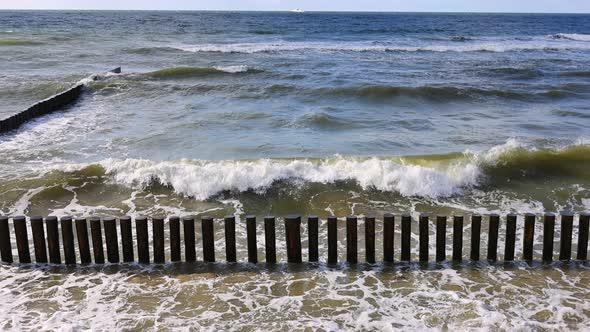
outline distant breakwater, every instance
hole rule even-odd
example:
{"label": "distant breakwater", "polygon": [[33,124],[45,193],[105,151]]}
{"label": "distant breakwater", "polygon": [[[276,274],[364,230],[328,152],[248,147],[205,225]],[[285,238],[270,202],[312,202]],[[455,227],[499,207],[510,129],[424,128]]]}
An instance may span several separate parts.
{"label": "distant breakwater", "polygon": [[[83,91],[84,83],[79,83],[69,89],[38,102],[23,111],[17,113],[3,120],[0,120],[0,133],[5,133],[17,129],[30,120],[55,112],[72,103],[78,100]],[[121,73],[121,68],[119,67],[109,71],[113,73]]]}

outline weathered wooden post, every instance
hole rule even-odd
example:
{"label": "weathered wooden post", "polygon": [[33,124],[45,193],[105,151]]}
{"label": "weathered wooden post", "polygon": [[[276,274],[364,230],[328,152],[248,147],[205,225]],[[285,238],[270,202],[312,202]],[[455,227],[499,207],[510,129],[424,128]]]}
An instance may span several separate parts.
{"label": "weathered wooden post", "polygon": [[18,253],[19,255],[19,263],[31,263],[31,260],[29,248],[29,243],[27,229],[26,221],[26,217],[22,216],[18,216],[13,218]]}
{"label": "weathered wooden post", "polygon": [[13,263],[12,248],[10,239],[9,222],[9,218],[5,216],[0,216],[0,253],[2,262],[9,263]]}
{"label": "weathered wooden post", "polygon": [[183,219],[184,236],[185,250],[185,262],[195,262],[196,260],[195,234],[195,224],[194,217],[190,216],[184,216]]}
{"label": "weathered wooden post", "polygon": [[551,262],[553,259],[554,235],[555,218],[555,214],[551,213],[545,213],[544,217],[543,242],[543,252],[542,256],[543,262]]}
{"label": "weathered wooden post", "polygon": [[276,239],[275,220],[275,216],[267,216],[264,218],[265,238],[265,253],[266,263],[271,264],[276,263]]}
{"label": "weathered wooden post", "polygon": [[491,214],[489,217],[489,227],[488,248],[487,259],[492,262],[497,261],[497,253],[498,237],[500,217],[496,214]]}
{"label": "weathered wooden post", "polygon": [[301,237],[300,233],[301,217],[297,215],[291,215],[286,217],[285,218],[285,227],[287,246],[287,255],[289,263],[302,263],[302,256]]}
{"label": "weathered wooden post", "polygon": [[47,256],[47,252],[45,240],[45,234],[43,222],[43,217],[39,216],[32,216],[30,219],[33,238],[34,247],[35,255],[35,259],[36,263],[48,263]]}
{"label": "weathered wooden post", "polygon": [[154,255],[154,263],[161,264],[165,263],[165,250],[164,227],[164,217],[152,217],[152,234],[153,240],[152,242]]}
{"label": "weathered wooden post", "polygon": [[515,256],[515,245],[516,237],[517,215],[515,214],[508,214],[506,218],[506,227],[505,246],[504,261],[513,261]]}
{"label": "weathered wooden post", "polygon": [[77,238],[80,255],[80,260],[81,264],[88,264],[92,262],[88,233],[88,226],[86,218],[81,217],[75,219],[76,231]]}
{"label": "weathered wooden post", "polygon": [[49,262],[53,264],[61,264],[61,259],[59,239],[58,221],[57,217],[53,216],[48,216],[45,221],[46,225],[47,237],[47,241],[49,257]]}
{"label": "weathered wooden post", "polygon": [[237,258],[236,251],[236,246],[235,223],[235,216],[226,216],[224,219],[225,232],[226,250],[226,258],[227,262],[236,262]]}
{"label": "weathered wooden post", "polygon": [[446,261],[446,237],[447,217],[442,215],[438,215],[436,219],[436,262]]}
{"label": "weathered wooden post", "polygon": [[429,218],[427,214],[422,214],[419,218],[419,262],[428,262],[429,258]]}
{"label": "weathered wooden post", "polygon": [[471,222],[471,242],[470,259],[473,261],[479,261],[480,257],[480,244],[481,224],[482,216],[476,214],[472,215]]}
{"label": "weathered wooden post", "polygon": [[395,216],[389,213],[384,215],[383,220],[383,258],[384,262],[394,262],[394,232]]}
{"label": "weathered wooden post", "polygon": [[525,224],[523,234],[523,254],[522,256],[524,261],[531,262],[533,258],[534,234],[536,217],[535,214],[530,213],[526,213],[524,217],[524,222]]}
{"label": "weathered wooden post", "polygon": [[180,229],[180,218],[176,216],[169,217],[170,244],[170,252],[171,262],[177,262],[181,261],[181,252]]}
{"label": "weathered wooden post", "polygon": [[148,232],[147,217],[143,216],[139,216],[135,218],[136,230],[136,236],[138,256],[138,262],[141,264],[150,264],[149,243],[149,237]]}
{"label": "weathered wooden post", "polygon": [[202,224],[203,244],[203,256],[204,262],[215,262],[215,258],[214,235],[214,219],[208,216],[204,216],[201,220]]}
{"label": "weathered wooden post", "polygon": [[357,217],[352,215],[346,217],[346,229],[347,237],[346,235],[347,249],[347,262],[350,264],[356,264],[358,261],[358,257],[357,234]]}
{"label": "weathered wooden post", "polygon": [[90,220],[91,235],[92,241],[92,246],[94,257],[94,262],[97,264],[105,264],[104,255],[104,249],[103,245],[102,236],[101,219],[98,217],[92,217],[88,220]]}
{"label": "weathered wooden post", "polygon": [[456,215],[453,219],[453,250],[452,257],[453,261],[458,262],[462,261],[463,239],[463,228],[464,220],[463,216]]}
{"label": "weathered wooden post", "polygon": [[319,240],[319,218],[313,214],[308,217],[308,260],[311,262],[319,262],[319,252],[318,248]]}
{"label": "weathered wooden post", "polygon": [[335,264],[338,262],[337,251],[337,217],[332,215],[327,217],[328,237],[328,264]]}
{"label": "weathered wooden post", "polygon": [[411,249],[410,251],[411,243],[411,217],[408,213],[401,216],[401,251],[400,260],[408,263],[411,259]]}
{"label": "weathered wooden post", "polygon": [[61,227],[62,233],[62,239],[64,252],[65,264],[76,264],[76,257],[74,245],[73,228],[72,222],[73,218],[69,216],[65,216],[60,218]]}
{"label": "weathered wooden post", "polygon": [[113,263],[115,264],[120,262],[119,249],[119,243],[116,226],[116,219],[112,217],[105,217],[103,221],[105,234],[105,238],[107,251],[107,258],[109,263]]}
{"label": "weathered wooden post", "polygon": [[365,244],[366,258],[366,262],[372,264],[376,262],[375,255],[375,216],[371,215],[367,215],[365,218]]}
{"label": "weathered wooden post", "polygon": [[133,246],[132,229],[131,218],[128,216],[122,216],[119,220],[122,243],[123,262],[134,262],[134,253]]}
{"label": "weathered wooden post", "polygon": [[256,220],[256,215],[247,215],[246,218],[247,242],[248,262],[254,264],[258,263],[257,250],[257,243]]}
{"label": "weathered wooden post", "polygon": [[579,225],[577,257],[578,260],[587,260],[588,246],[589,235],[590,217],[590,213],[581,213],[579,217]]}
{"label": "weathered wooden post", "polygon": [[573,225],[573,213],[562,213],[561,218],[560,246],[560,250],[559,261],[571,261],[572,234],[573,230],[572,231]]}

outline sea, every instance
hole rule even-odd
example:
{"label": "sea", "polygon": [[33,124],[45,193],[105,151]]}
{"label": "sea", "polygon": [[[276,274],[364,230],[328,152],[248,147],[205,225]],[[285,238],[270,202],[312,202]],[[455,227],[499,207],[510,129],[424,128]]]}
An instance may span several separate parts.
{"label": "sea", "polygon": [[[81,99],[62,110],[29,122],[17,130],[0,134],[0,215],[111,216],[214,216],[218,264],[140,266],[135,264],[73,267],[0,265],[0,329],[29,330],[362,331],[486,330],[517,331],[589,330],[590,326],[590,264],[468,263],[471,214],[482,214],[482,254],[487,244],[487,214],[501,214],[499,249],[503,247],[506,213],[518,213],[516,253],[522,252],[523,213],[582,212],[590,209],[590,15],[566,14],[196,12],[184,11],[0,11],[0,120],[77,83],[86,84]],[[359,257],[364,263],[364,215],[377,215],[377,261],[382,261],[382,214],[449,215],[447,257],[452,249],[450,216],[465,215],[464,258],[462,264],[369,264],[329,266],[322,262],[297,268],[282,263],[273,268],[247,264],[244,215],[258,215],[259,257],[264,258],[263,215],[277,215],[278,260],[286,261],[282,216],[293,213],[320,216],[320,261],[326,261],[326,216],[339,216],[339,259],[345,262],[345,215],[359,215]],[[238,264],[224,264],[223,216],[237,216]],[[536,225],[535,259],[540,260],[542,223]],[[400,217],[396,217],[395,258],[399,262]],[[307,226],[302,222],[303,260],[307,260]],[[412,259],[417,259],[417,226],[414,222]],[[431,256],[434,260],[435,226],[431,224]],[[122,66],[120,75],[108,72]]]}

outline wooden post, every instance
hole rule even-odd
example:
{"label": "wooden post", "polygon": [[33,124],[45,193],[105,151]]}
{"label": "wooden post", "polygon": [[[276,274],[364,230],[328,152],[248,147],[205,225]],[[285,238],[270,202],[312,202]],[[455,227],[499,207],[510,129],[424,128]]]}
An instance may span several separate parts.
{"label": "wooden post", "polygon": [[367,215],[365,218],[365,244],[366,258],[366,262],[371,264],[375,263],[375,216],[371,215]]}
{"label": "wooden post", "polygon": [[347,262],[350,264],[356,264],[358,261],[357,233],[357,216],[347,216],[346,221],[346,226],[347,238],[346,236],[347,244]]}
{"label": "wooden post", "polygon": [[285,227],[287,247],[287,251],[288,263],[301,263],[302,261],[301,234],[300,233],[301,217],[297,215],[292,215],[285,217]]}
{"label": "wooden post", "polygon": [[436,262],[446,261],[446,237],[447,217],[442,215],[438,215],[436,219]]}
{"label": "wooden post", "polygon": [[74,245],[73,228],[72,221],[72,217],[68,216],[63,216],[60,220],[62,232],[62,236],[63,246],[64,252],[65,264],[76,264],[76,257]]}
{"label": "wooden post", "polygon": [[18,252],[19,256],[19,263],[31,263],[31,260],[29,248],[29,243],[27,230],[26,217],[22,216],[18,216],[13,218],[16,239]]}
{"label": "wooden post", "polygon": [[491,214],[489,217],[489,227],[488,248],[487,259],[492,262],[497,261],[497,251],[498,239],[499,223],[500,219],[499,215],[495,214]]}
{"label": "wooden post", "polygon": [[463,216],[456,215],[453,219],[453,250],[452,257],[453,261],[458,262],[462,261],[463,239],[463,228],[464,220]]}
{"label": "wooden post", "polygon": [[411,253],[410,249],[411,243],[411,217],[408,213],[401,216],[401,255],[400,260],[402,261],[409,262],[411,259]]}
{"label": "wooden post", "polygon": [[264,218],[265,238],[265,247],[266,263],[271,264],[276,264],[276,250],[275,217],[273,216],[267,216]]}
{"label": "wooden post", "polygon": [[47,242],[49,257],[49,262],[53,264],[61,264],[61,257],[60,250],[59,237],[58,222],[57,217],[53,216],[48,216],[45,220],[47,236]]}
{"label": "wooden post", "polygon": [[543,252],[542,256],[543,262],[551,262],[553,259],[554,234],[555,218],[555,214],[551,213],[545,213],[544,217],[543,242]]}
{"label": "wooden post", "polygon": [[226,250],[226,258],[227,262],[236,262],[237,258],[236,251],[236,246],[235,223],[235,216],[226,216],[224,219],[225,232]]}
{"label": "wooden post", "polygon": [[102,236],[101,219],[98,217],[91,217],[90,220],[91,233],[92,243],[92,247],[94,255],[94,262],[97,264],[105,264],[104,255],[104,249],[103,245]]}
{"label": "wooden post", "polygon": [[249,263],[254,263],[254,264],[258,263],[257,252],[257,243],[256,220],[256,215],[246,215],[247,240],[248,260]]}
{"label": "wooden post", "polygon": [[530,262],[533,260],[533,254],[534,238],[535,224],[536,218],[535,214],[527,213],[524,217],[524,222],[525,224],[523,234],[523,260]]}
{"label": "wooden post", "polygon": [[128,216],[124,216],[119,219],[120,227],[122,242],[123,262],[134,262],[134,255],[133,244],[132,231],[131,218]]}
{"label": "wooden post", "polygon": [[13,263],[12,248],[10,239],[9,222],[8,224],[9,218],[5,216],[0,216],[0,253],[2,262],[9,263]]}
{"label": "wooden post", "polygon": [[318,249],[319,239],[319,218],[313,214],[308,217],[308,260],[311,262],[319,262],[319,253]]}
{"label": "wooden post", "polygon": [[136,230],[136,234],[138,257],[138,262],[141,264],[150,264],[149,243],[149,237],[148,232],[147,217],[141,216],[135,217]]}
{"label": "wooden post", "polygon": [[204,262],[215,262],[214,234],[214,218],[207,216],[201,218],[202,223],[203,247],[203,254]]}
{"label": "wooden post", "polygon": [[45,233],[43,223],[43,217],[39,216],[34,216],[30,218],[32,231],[35,254],[35,259],[36,263],[48,263],[47,256],[47,252],[45,240]]}
{"label": "wooden post", "polygon": [[590,213],[581,213],[579,217],[579,231],[578,235],[579,235],[578,241],[577,258],[579,260],[587,260],[588,246],[589,235],[590,217]]}
{"label": "wooden post", "polygon": [[569,213],[563,213],[561,216],[561,222],[560,245],[560,250],[559,261],[570,261],[571,259],[572,236],[573,220],[573,214]]}
{"label": "wooden post", "polygon": [[165,250],[164,227],[164,218],[160,217],[152,217],[152,238],[153,236],[152,242],[154,255],[154,263],[161,264],[165,263]]}
{"label": "wooden post", "polygon": [[472,222],[471,229],[471,246],[470,259],[473,261],[479,261],[480,257],[480,244],[481,224],[482,216],[477,214],[472,216],[471,224]]}
{"label": "wooden post", "polygon": [[195,224],[194,217],[190,216],[184,216],[183,219],[184,236],[185,250],[185,262],[196,262],[195,234]]}
{"label": "wooden post", "polygon": [[90,247],[88,233],[88,227],[86,218],[76,218],[75,220],[77,240],[78,240],[78,244],[80,255],[80,260],[81,264],[88,264],[92,262],[90,250]]}
{"label": "wooden post", "polygon": [[337,251],[337,217],[332,215],[327,217],[328,237],[328,264],[335,264],[338,262]]}
{"label": "wooden post", "polygon": [[419,262],[428,262],[429,258],[429,218],[427,214],[422,214],[419,218]]}
{"label": "wooden post", "polygon": [[177,262],[181,261],[181,253],[180,230],[180,218],[176,216],[169,217],[170,244],[170,248],[171,262]]}
{"label": "wooden post", "polygon": [[115,264],[120,262],[118,239],[117,231],[116,226],[116,218],[108,217],[103,219],[104,228],[105,234],[105,238],[107,250],[107,258],[109,262]]}
{"label": "wooden post", "polygon": [[515,256],[515,245],[516,237],[517,215],[515,214],[508,214],[506,218],[506,227],[505,248],[504,261],[513,261]]}
{"label": "wooden post", "polygon": [[394,262],[394,230],[395,216],[389,213],[384,215],[383,220],[383,258],[384,262]]}

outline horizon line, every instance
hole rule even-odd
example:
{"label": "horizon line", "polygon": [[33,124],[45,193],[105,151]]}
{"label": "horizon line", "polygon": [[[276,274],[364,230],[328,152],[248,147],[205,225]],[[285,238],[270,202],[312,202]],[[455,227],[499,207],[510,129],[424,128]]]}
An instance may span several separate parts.
{"label": "horizon line", "polygon": [[[294,14],[317,13],[384,13],[417,14],[527,14],[556,15],[588,15],[590,12],[535,12],[537,11],[525,12],[495,11],[395,11],[385,10],[381,11],[361,10],[312,10],[301,13],[294,13]],[[293,11],[292,10],[256,9],[258,10],[240,9],[231,10],[229,9],[98,9],[88,8],[84,9],[76,8],[70,8],[66,9],[62,8],[57,9],[53,8],[0,8],[0,11],[111,11],[115,12],[120,11],[150,11],[173,12],[268,12],[285,13]]]}

